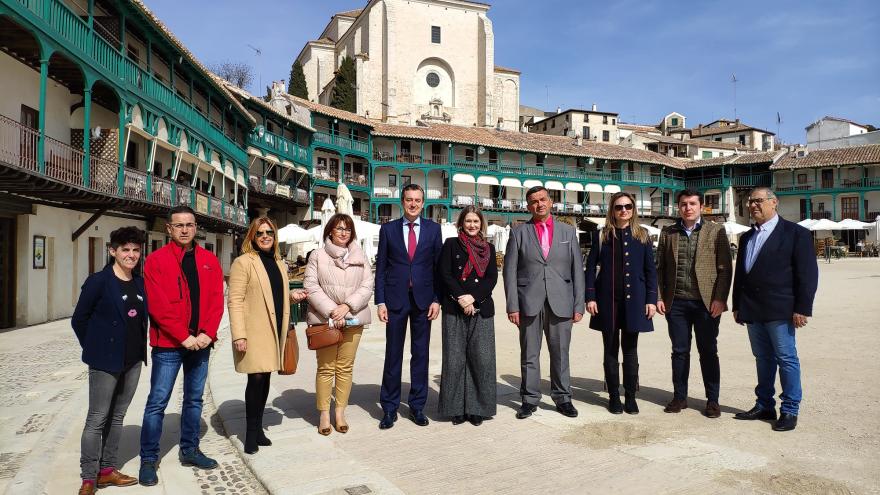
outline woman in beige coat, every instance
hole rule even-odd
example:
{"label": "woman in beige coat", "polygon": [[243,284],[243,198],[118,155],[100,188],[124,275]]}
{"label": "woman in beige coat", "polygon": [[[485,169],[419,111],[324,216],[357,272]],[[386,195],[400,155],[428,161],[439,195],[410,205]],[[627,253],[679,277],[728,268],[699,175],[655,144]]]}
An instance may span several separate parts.
{"label": "woman in beige coat", "polygon": [[304,277],[304,288],[308,295],[307,321],[310,325],[327,323],[331,319],[335,326],[344,326],[342,342],[334,346],[325,347],[317,350],[316,402],[320,413],[319,434],[329,435],[331,431],[330,416],[331,388],[336,401],[335,414],[335,429],[342,434],[349,430],[344,415],[352,385],[352,374],[355,355],[364,326],[370,323],[371,313],[368,304],[373,291],[373,273],[359,244],[355,242],[354,222],[350,216],[336,213],[327,223],[324,230],[325,246],[313,252],[309,258]]}
{"label": "woman in beige coat", "polygon": [[279,370],[281,366],[281,355],[285,344],[290,314],[290,302],[304,299],[304,292],[289,291],[287,267],[281,258],[276,239],[276,229],[274,223],[264,216],[252,221],[242,244],[241,256],[235,259],[230,270],[228,289],[228,306],[233,345],[234,366],[237,372],[249,374],[245,393],[246,419],[247,428],[244,445],[246,453],[251,454],[258,452],[258,446],[268,446],[272,443],[264,434],[262,426],[263,414],[269,391],[271,372]]}

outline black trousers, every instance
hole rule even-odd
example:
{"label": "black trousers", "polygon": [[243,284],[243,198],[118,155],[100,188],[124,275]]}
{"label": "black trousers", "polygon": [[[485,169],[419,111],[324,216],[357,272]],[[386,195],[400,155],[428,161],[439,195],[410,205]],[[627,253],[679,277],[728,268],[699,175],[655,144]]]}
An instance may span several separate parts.
{"label": "black trousers", "polygon": [[707,401],[718,402],[720,385],[720,368],[717,347],[720,318],[713,318],[702,301],[675,299],[666,314],[672,349],[671,357],[674,398],[683,400],[687,399],[692,331],[696,341]]}
{"label": "black trousers", "polygon": [[[604,352],[604,358],[603,362],[605,374],[606,387],[610,395],[619,397],[620,373],[620,368],[618,356],[621,349],[623,356],[623,369],[624,387],[627,394],[634,394],[638,388],[638,356],[637,349],[639,332],[627,332],[621,328],[626,326],[623,317],[623,311],[618,311],[618,317],[613,320],[619,322],[617,329],[602,332]],[[622,308],[623,302],[616,306]]]}

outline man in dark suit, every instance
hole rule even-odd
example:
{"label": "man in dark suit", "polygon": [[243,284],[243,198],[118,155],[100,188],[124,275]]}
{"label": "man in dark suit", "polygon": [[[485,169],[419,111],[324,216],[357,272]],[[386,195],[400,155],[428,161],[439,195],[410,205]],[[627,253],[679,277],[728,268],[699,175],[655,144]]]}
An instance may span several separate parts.
{"label": "man in dark suit", "polygon": [[702,194],[696,190],[686,189],[678,193],[676,201],[680,215],[679,221],[662,229],[657,252],[657,265],[659,289],[658,313],[666,315],[672,348],[672,372],[674,393],[673,398],[663,410],[668,413],[677,413],[687,408],[688,380],[692,331],[696,340],[707,401],[703,413],[708,418],[720,417],[719,395],[720,383],[720,369],[717,346],[721,313],[726,311],[732,276],[732,266],[729,243],[723,225],[703,221],[700,214],[703,204]]}
{"label": "man in dark suit", "polygon": [[[736,414],[734,418],[744,420],[776,420],[773,426],[774,431],[787,431],[795,429],[802,394],[800,376],[800,365],[795,344],[795,330],[807,325],[807,317],[811,316],[813,303],[818,283],[818,268],[810,232],[801,226],[781,218],[777,213],[778,200],[770,188],[760,187],[752,191],[748,199],[748,207],[755,224],[754,228],[740,237],[741,254],[737,259],[733,289],[733,314],[738,323],[747,325],[751,347],[756,360],[758,383],[755,389],[756,405],[749,411]],[[777,366],[782,388],[780,413],[778,421],[775,408],[774,389]]]}
{"label": "man in dark suit", "polygon": [[411,336],[410,387],[408,402],[411,420],[419,426],[425,426],[429,423],[423,411],[427,399],[428,383],[428,364],[431,321],[439,317],[440,307],[434,280],[435,267],[442,248],[440,225],[420,216],[424,205],[424,190],[418,184],[410,184],[403,188],[402,208],[404,212],[403,218],[381,225],[375,275],[375,296],[378,318],[386,324],[386,349],[380,400],[384,415],[379,425],[380,429],[392,428],[395,422],[400,401],[401,371],[407,323],[409,319]]}
{"label": "man in dark suit", "polygon": [[551,212],[552,203],[547,189],[542,186],[534,186],[526,192],[527,207],[532,216],[529,221],[514,228],[507,245],[503,269],[506,306],[509,321],[518,327],[520,334],[522,380],[520,390],[522,404],[516,415],[520,420],[529,417],[536,409],[541,399],[540,380],[540,353],[542,336],[546,336],[550,356],[551,396],[559,412],[567,417],[576,417],[578,413],[571,401],[572,394],[570,380],[569,349],[573,324],[580,321],[584,313],[584,272],[577,234],[574,227],[562,221],[554,221]]}

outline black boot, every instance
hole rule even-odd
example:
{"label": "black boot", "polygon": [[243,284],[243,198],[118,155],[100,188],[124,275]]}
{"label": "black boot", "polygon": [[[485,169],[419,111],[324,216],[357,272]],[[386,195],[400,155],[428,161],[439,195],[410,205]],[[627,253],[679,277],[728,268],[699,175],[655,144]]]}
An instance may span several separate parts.
{"label": "black boot", "polygon": [[639,414],[639,409],[635,397],[637,391],[639,387],[638,382],[638,364],[630,364],[624,363],[624,378],[625,400],[624,409],[627,414]]}
{"label": "black boot", "polygon": [[259,418],[256,443],[259,446],[271,446],[272,442],[267,436],[266,438],[265,432],[263,426],[263,419],[262,414]]}
{"label": "black boot", "polygon": [[259,449],[258,445],[259,423],[255,417],[250,416],[246,418],[246,431],[244,445],[244,452],[248,454],[253,454],[257,453]]}
{"label": "black boot", "polygon": [[608,410],[613,414],[621,414],[623,411],[623,407],[620,400],[619,387],[620,383],[619,372],[619,365],[615,363],[612,367],[608,365],[604,366],[605,370],[605,385],[609,395],[609,399]]}

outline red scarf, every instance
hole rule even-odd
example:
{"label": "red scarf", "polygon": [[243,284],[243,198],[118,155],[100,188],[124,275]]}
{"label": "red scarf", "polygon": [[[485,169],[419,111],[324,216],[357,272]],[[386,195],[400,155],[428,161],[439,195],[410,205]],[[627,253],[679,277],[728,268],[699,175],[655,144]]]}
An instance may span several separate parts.
{"label": "red scarf", "polygon": [[479,277],[483,277],[485,273],[489,263],[490,250],[488,242],[479,237],[473,237],[469,236],[463,232],[460,232],[458,237],[468,254],[468,260],[463,270],[461,277],[462,281],[466,280],[472,270],[475,270]]}

